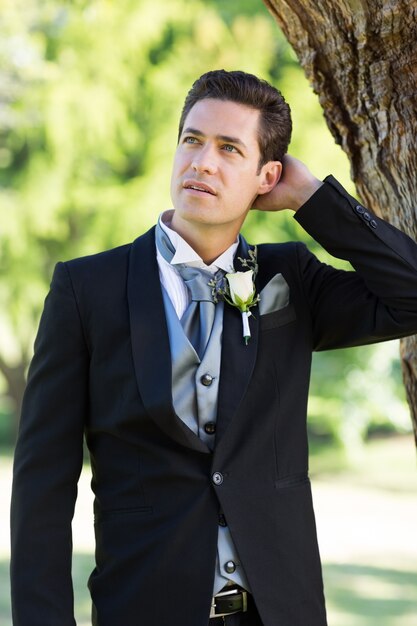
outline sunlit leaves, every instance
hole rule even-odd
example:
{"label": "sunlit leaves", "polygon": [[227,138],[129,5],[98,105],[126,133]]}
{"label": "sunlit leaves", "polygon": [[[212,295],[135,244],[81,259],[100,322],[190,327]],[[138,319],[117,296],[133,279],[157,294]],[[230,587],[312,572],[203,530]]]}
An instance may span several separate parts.
{"label": "sunlit leaves", "polygon": [[[55,261],[93,253],[134,239],[154,222],[159,212],[170,205],[169,185],[172,156],[175,149],[179,114],[188,87],[203,72],[215,68],[242,69],[275,81],[291,103],[294,118],[293,153],[305,161],[321,177],[331,172],[348,183],[347,163],[325,128],[317,98],[311,91],[289,47],[262,3],[191,0],[3,0],[0,34],[0,354],[10,362],[26,362]],[[253,243],[306,237],[291,216],[264,215],[252,211],[244,232]],[[340,391],[335,384],[321,388],[314,382],[313,397],[326,396],[331,405],[341,407]],[[346,352],[337,357],[341,372],[350,360]],[[330,431],[330,427],[317,411],[315,424]],[[321,354],[316,365],[326,370]],[[371,359],[371,348],[361,362]]]}

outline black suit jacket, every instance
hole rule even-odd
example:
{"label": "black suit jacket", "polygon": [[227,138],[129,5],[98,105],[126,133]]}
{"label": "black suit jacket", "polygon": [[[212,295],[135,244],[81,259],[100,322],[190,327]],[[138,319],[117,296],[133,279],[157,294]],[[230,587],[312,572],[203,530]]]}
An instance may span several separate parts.
{"label": "black suit jacket", "polygon": [[[235,308],[225,305],[216,441],[214,453],[176,417],[172,404],[170,350],[152,229],[132,244],[57,266],[40,325],[25,398],[16,453],[12,508],[12,581],[14,626],[74,626],[71,574],[71,524],[82,457],[83,433],[90,450],[95,498],[96,565],[89,582],[93,603],[93,623],[99,626],[207,626],[213,583],[219,512],[224,512],[265,626],[326,626],[321,573],[309,479],[306,410],[312,351],[363,344],[417,332],[417,245],[407,237],[365,210],[331,177],[296,214],[297,221],[333,255],[350,260],[356,272],[341,272],[321,263],[300,243],[258,246],[258,291],[280,272],[290,287],[290,304],[275,312],[250,318],[252,339],[247,347],[242,340],[241,317]],[[216,485],[212,478],[216,471],[221,475]]]}

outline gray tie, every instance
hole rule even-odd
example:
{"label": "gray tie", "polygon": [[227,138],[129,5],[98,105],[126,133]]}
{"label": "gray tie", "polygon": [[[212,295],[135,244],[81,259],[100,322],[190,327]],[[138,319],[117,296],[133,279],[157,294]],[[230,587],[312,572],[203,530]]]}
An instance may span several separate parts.
{"label": "gray tie", "polygon": [[[184,282],[190,294],[191,300],[180,321],[186,335],[196,351],[200,359],[202,358],[209,340],[213,325],[215,314],[215,304],[212,297],[212,288],[208,283],[214,279],[216,284],[220,284],[224,275],[224,271],[218,270],[214,276],[210,273],[202,269],[188,266],[184,264],[178,264],[176,267]],[[156,228],[156,241],[158,249],[164,258],[169,262],[172,260],[175,250],[165,231],[158,224]]]}

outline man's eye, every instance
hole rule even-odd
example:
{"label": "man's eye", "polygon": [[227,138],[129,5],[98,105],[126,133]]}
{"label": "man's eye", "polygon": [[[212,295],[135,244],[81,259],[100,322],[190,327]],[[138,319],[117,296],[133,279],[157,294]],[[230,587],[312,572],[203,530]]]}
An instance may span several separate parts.
{"label": "man's eye", "polygon": [[238,152],[238,151],[235,146],[234,146],[230,144],[225,144],[223,147],[224,150],[228,152]]}
{"label": "man's eye", "polygon": [[190,136],[186,136],[184,139],[184,143],[193,144],[198,143],[198,139],[195,137]]}

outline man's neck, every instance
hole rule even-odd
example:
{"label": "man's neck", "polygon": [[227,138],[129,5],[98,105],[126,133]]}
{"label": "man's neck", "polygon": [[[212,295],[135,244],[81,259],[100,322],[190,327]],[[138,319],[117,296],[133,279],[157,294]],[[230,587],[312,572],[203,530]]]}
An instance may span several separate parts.
{"label": "man's neck", "polygon": [[206,265],[210,265],[235,242],[239,231],[236,226],[230,227],[226,225],[220,225],[192,224],[181,220],[175,219],[175,210],[172,219],[167,225],[181,236],[195,251],[199,255]]}

